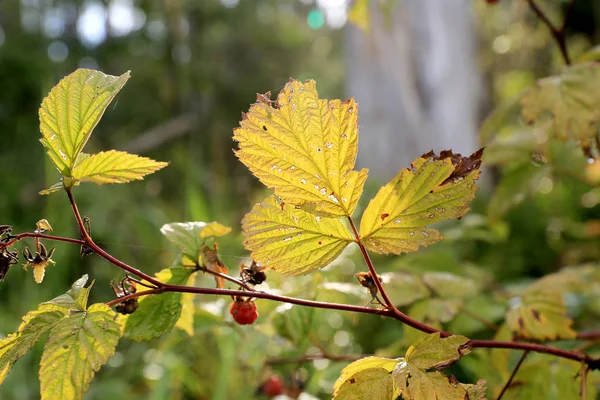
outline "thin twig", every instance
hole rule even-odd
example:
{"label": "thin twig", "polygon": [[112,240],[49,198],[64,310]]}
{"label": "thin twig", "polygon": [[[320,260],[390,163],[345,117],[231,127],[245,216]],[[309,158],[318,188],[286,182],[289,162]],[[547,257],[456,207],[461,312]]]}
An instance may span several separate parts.
{"label": "thin twig", "polygon": [[524,351],[522,355],[517,364],[513,370],[508,380],[497,398],[497,400],[501,400],[501,399],[510,386],[512,382],[523,362],[529,353],[529,351]]}
{"label": "thin twig", "polygon": [[552,23],[546,15],[539,7],[534,0],[526,0],[532,9],[540,19],[548,28],[557,44],[561,53],[563,59],[566,65],[571,65],[571,61],[567,49],[564,29],[568,18],[574,2],[574,0],[572,0],[567,9],[567,12],[564,18],[563,23],[561,29],[557,29]]}
{"label": "thin twig", "polygon": [[247,290],[253,292],[257,290],[255,289],[246,283],[238,279],[226,274],[224,274],[220,272],[212,270],[205,266],[200,266],[199,265],[198,270],[221,278],[236,284],[237,285]]}
{"label": "thin twig", "polygon": [[34,232],[27,232],[12,236],[11,235],[11,239],[5,243],[0,243],[0,250],[9,247],[13,245],[17,242],[23,239],[28,238],[36,238],[71,243],[79,245],[84,245],[85,241],[78,239],[69,238],[57,236],[50,235]]}
{"label": "thin twig", "polygon": [[582,362],[581,369],[581,385],[580,394],[582,398],[582,400],[587,400],[587,374],[589,370],[589,366],[585,363]]}

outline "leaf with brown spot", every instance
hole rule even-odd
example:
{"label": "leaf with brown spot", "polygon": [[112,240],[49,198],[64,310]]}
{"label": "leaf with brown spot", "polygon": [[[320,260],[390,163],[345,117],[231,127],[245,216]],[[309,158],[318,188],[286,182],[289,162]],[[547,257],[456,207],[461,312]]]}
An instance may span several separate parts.
{"label": "leaf with brown spot", "polygon": [[442,239],[441,232],[426,227],[430,224],[450,219],[462,217],[469,209],[470,202],[474,199],[477,188],[474,182],[479,178],[482,148],[468,157],[463,157],[448,150],[443,152],[438,156],[431,152],[413,161],[410,169],[404,169],[378,192],[376,196],[371,200],[362,217],[360,227],[361,241],[369,250],[379,253],[399,253],[417,251],[420,246],[426,246]]}

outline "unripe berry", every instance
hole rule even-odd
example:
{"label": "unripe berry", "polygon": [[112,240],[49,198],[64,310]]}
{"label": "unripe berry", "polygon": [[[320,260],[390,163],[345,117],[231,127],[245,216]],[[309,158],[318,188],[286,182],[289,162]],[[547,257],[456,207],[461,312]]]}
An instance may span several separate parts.
{"label": "unripe berry", "polygon": [[281,378],[277,375],[272,375],[269,379],[264,382],[261,387],[261,392],[265,395],[269,397],[274,397],[282,394],[284,386]]}
{"label": "unripe berry", "polygon": [[230,313],[238,324],[243,325],[252,324],[258,318],[258,314],[256,304],[250,300],[237,299],[230,305]]}

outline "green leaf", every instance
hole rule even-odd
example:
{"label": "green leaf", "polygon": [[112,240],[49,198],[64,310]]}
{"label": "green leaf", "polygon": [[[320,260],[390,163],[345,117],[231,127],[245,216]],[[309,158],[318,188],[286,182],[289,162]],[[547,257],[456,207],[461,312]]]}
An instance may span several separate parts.
{"label": "green leaf", "polygon": [[449,337],[441,338],[439,333],[433,333],[424,337],[419,340],[406,351],[405,360],[420,369],[426,370],[432,368],[442,368],[451,364],[457,361],[463,356],[470,352],[470,348],[468,345],[469,339],[463,336],[455,335]]}
{"label": "green leaf", "polygon": [[242,230],[246,238],[244,242],[245,247],[252,252],[251,256],[255,261],[284,274],[294,275],[305,274],[318,268],[324,267],[336,259],[343,250],[353,239],[348,230],[339,219],[318,216],[289,204],[282,202],[278,202],[275,196],[271,196],[261,203],[255,205],[250,213],[246,214],[242,222]]}
{"label": "green leaf", "polygon": [[230,232],[231,228],[222,225],[217,222],[187,222],[183,223],[174,223],[166,224],[161,227],[161,233],[173,244],[178,247],[182,254],[194,264],[199,263],[199,258],[206,243],[206,239],[210,237],[217,237],[222,236]]}
{"label": "green leaf", "polygon": [[[123,337],[137,341],[147,341],[159,337],[164,333],[170,331],[175,325],[181,316],[182,306],[182,293],[176,292],[170,292],[166,293],[141,297],[139,301],[139,306],[135,313],[128,315],[120,315],[119,319],[124,328]],[[191,268],[181,268],[177,267],[164,269],[157,273],[156,277],[159,281],[171,284],[180,285],[186,284],[190,276],[195,270]]]}
{"label": "green leaf", "polygon": [[359,400],[364,399],[393,400],[398,396],[394,396],[394,391],[391,372],[398,363],[398,360],[376,357],[367,357],[354,362],[343,369],[341,375],[337,380],[334,385],[333,393],[336,400]]}
{"label": "green leaf", "polygon": [[597,125],[600,120],[600,99],[597,95],[600,91],[600,64],[596,63],[575,64],[569,67],[560,75],[540,79],[535,87],[528,89],[522,99],[523,117],[527,123],[532,124],[545,123],[548,119],[552,120],[555,134],[560,138],[591,139],[596,136]]}
{"label": "green leaf", "polygon": [[443,151],[439,157],[432,153],[425,154],[413,162],[410,169],[404,169],[378,192],[370,202],[363,215],[360,227],[362,242],[369,250],[379,253],[398,253],[418,251],[419,246],[426,246],[442,239],[441,233],[434,229],[428,229],[426,225],[463,216],[469,209],[469,204],[475,196],[476,186],[474,182],[479,178],[479,168],[482,149],[468,157],[463,157],[450,151]]}
{"label": "green leaf", "polygon": [[396,307],[408,305],[416,301],[430,296],[431,292],[418,275],[412,273],[399,271],[400,272],[386,273],[381,275],[387,294]]}
{"label": "green leaf", "polygon": [[463,277],[447,272],[430,272],[424,274],[422,278],[427,287],[433,291],[438,296],[444,298],[463,298],[475,296],[479,291],[479,287],[473,279]]}
{"label": "green leaf", "polygon": [[158,162],[151,159],[135,155],[120,151],[112,150],[94,154],[77,163],[72,170],[72,177],[78,181],[87,182],[92,182],[100,185],[108,183],[126,183],[135,180],[141,180],[144,176],[152,173],[168,165],[166,162]]}
{"label": "green leaf", "polygon": [[294,343],[299,347],[303,343],[308,340],[309,333],[313,327],[314,315],[314,308],[297,306],[292,305],[291,307],[285,306],[279,306],[283,308],[282,312],[277,312],[278,308],[273,318],[273,324],[278,334]]}
{"label": "green leaf", "polygon": [[60,399],[65,400],[82,399],[94,375],[107,360],[113,355],[120,336],[120,327],[115,321],[116,314],[106,305],[100,303],[90,306],[87,311],[74,314],[61,320],[52,329],[44,349],[39,372],[41,384],[42,399]]}
{"label": "green leaf", "polygon": [[546,166],[538,166],[528,161],[526,164],[519,165],[513,168],[505,170],[502,178],[497,186],[488,206],[488,213],[491,220],[495,221],[501,218],[507,211],[521,203],[527,198],[532,196],[535,192],[542,178],[550,171]]}
{"label": "green leaf", "polygon": [[40,128],[43,137],[41,141],[48,151],[48,155],[63,176],[71,176],[71,171],[75,164],[78,157],[93,131],[109,104],[128,80],[130,75],[129,71],[119,77],[103,74],[102,72],[84,69],[79,69],[60,81],[42,102],[39,112]]}
{"label": "green leaf", "polygon": [[81,278],[74,282],[70,290],[64,294],[42,304],[58,306],[68,311],[72,310],[83,311],[86,309],[88,299],[93,283],[87,288],[84,287],[88,280],[88,275],[84,274]]}
{"label": "green leaf", "polygon": [[23,318],[23,322],[19,327],[17,332],[9,335],[5,338],[0,340],[0,385],[2,383],[16,361],[21,357],[27,353],[40,338],[57,324],[60,320],[66,316],[65,310],[60,309],[52,305],[46,304],[42,304],[37,309],[26,314]]}
{"label": "green leaf", "polygon": [[571,328],[573,321],[569,318],[561,293],[532,291],[525,294],[521,299],[521,304],[506,313],[506,322],[511,327],[512,331],[527,339],[543,340],[570,339],[574,339],[578,334]]}
{"label": "green leaf", "polygon": [[283,89],[275,102],[269,101],[270,93],[259,95],[257,101],[243,117],[240,123],[241,127],[234,130],[234,139],[240,144],[236,155],[266,186],[275,190],[275,194],[287,202],[324,216],[350,216],[355,209],[367,176],[367,170],[355,171],[354,166],[358,148],[358,106],[352,98],[346,101],[319,99],[315,81],[309,80],[304,83],[292,79]]}

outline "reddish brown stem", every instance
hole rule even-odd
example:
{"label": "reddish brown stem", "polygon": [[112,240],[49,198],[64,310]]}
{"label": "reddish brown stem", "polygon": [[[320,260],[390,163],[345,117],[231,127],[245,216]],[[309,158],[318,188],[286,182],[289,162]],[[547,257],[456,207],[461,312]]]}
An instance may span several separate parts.
{"label": "reddish brown stem", "polygon": [[534,0],[526,0],[531,8],[540,19],[549,29],[551,34],[558,46],[561,53],[563,59],[566,65],[571,65],[571,61],[568,52],[566,43],[565,32],[565,28],[572,9],[573,8],[574,0],[570,0],[569,4],[566,11],[561,28],[556,28],[549,19],[546,15],[539,7]]}
{"label": "reddish brown stem", "polygon": [[57,236],[50,235],[34,232],[27,232],[12,236],[8,242],[4,243],[0,243],[0,250],[9,247],[13,245],[17,242],[23,239],[28,238],[36,238],[71,243],[79,245],[84,245],[85,241],[78,239],[69,238]]}
{"label": "reddish brown stem", "polygon": [[503,396],[506,392],[510,386],[515,376],[525,359],[529,353],[529,351],[524,351],[517,364],[513,370],[508,380],[502,389],[499,395],[498,394],[497,400],[501,400]]}

